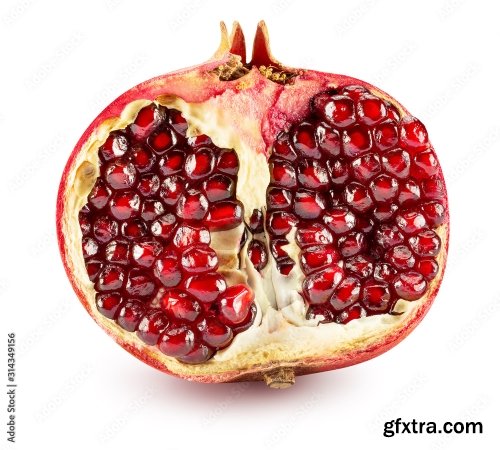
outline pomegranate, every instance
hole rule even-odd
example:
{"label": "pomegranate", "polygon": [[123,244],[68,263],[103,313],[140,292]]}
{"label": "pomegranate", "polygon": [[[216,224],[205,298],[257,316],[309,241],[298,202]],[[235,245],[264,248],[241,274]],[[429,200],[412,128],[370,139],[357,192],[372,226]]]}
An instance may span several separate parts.
{"label": "pomegranate", "polygon": [[265,380],[271,387],[286,387],[294,383],[295,376],[353,365],[383,353],[411,332],[428,310],[438,290],[445,266],[449,231],[448,205],[442,172],[424,125],[391,97],[370,84],[347,76],[287,68],[270,55],[266,26],[258,24],[251,61],[247,63],[243,33],[237,23],[229,37],[223,23],[220,48],[208,63],[148,80],[120,96],[97,117],[77,143],[63,174],[58,197],[57,224],[60,249],[66,272],[81,302],[96,322],[124,348],[143,361],[167,373],[202,382]]}

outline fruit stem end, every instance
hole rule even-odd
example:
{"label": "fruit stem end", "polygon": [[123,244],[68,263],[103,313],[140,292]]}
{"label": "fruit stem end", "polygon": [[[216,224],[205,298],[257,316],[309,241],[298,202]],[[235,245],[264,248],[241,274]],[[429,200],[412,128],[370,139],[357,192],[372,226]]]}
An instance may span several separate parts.
{"label": "fruit stem end", "polygon": [[278,389],[283,389],[288,388],[294,385],[295,381],[295,377],[294,370],[289,367],[281,367],[283,368],[276,369],[266,373],[265,372],[263,376],[266,383],[268,387]]}

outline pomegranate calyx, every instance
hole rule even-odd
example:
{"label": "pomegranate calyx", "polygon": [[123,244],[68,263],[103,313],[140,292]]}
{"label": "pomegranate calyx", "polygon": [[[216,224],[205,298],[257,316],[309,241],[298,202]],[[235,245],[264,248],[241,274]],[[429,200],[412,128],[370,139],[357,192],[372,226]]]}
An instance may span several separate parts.
{"label": "pomegranate calyx", "polygon": [[221,32],[221,41],[218,49],[211,60],[218,60],[222,59],[226,61],[217,67],[214,72],[221,81],[232,81],[240,78],[249,73],[252,68],[257,68],[261,75],[273,82],[280,84],[288,84],[301,72],[296,70],[285,67],[272,56],[270,49],[268,31],[264,21],[260,21],[257,28],[254,40],[252,57],[251,61],[247,63],[246,58],[246,48],[244,35],[241,26],[235,20],[230,37],[228,35],[225,23],[221,22],[220,26]]}

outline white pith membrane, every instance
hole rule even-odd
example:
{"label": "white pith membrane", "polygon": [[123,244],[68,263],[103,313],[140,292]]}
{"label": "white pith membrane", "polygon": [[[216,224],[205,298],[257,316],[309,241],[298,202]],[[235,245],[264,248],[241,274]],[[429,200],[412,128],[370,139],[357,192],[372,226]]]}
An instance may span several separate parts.
{"label": "white pith membrane", "polygon": [[[111,131],[122,129],[133,122],[139,110],[152,102],[148,100],[138,100],[129,104],[123,111],[120,117],[103,122],[88,139],[75,161],[67,181],[62,229],[64,234],[69,269],[74,272],[74,280],[84,295],[95,319],[117,338],[158,362],[169,371],[188,378],[198,378],[224,372],[261,370],[261,368],[292,367],[307,359],[340,360],[353,351],[359,351],[393,335],[414,317],[437,289],[444,267],[447,244],[447,226],[443,225],[434,230],[442,240],[442,249],[436,260],[439,265],[439,273],[429,284],[426,294],[417,301],[398,300],[393,310],[396,314],[379,314],[358,319],[345,324],[318,324],[319,319],[306,319],[307,305],[300,294],[304,277],[298,262],[299,247],[295,244],[295,228],[286,238],[290,244],[285,248],[296,264],[288,276],[280,274],[268,248],[269,262],[260,274],[256,271],[247,256],[248,239],[240,254],[241,268],[237,256],[244,225],[229,231],[211,233],[211,246],[218,254],[220,263],[219,272],[223,273],[229,285],[245,281],[253,290],[258,311],[253,325],[247,330],[237,335],[229,346],[205,363],[193,365],[185,364],[163,354],[157,347],[144,344],[135,334],[124,330],[112,320],[106,318],[97,311],[94,300],[96,292],[86,272],[81,247],[82,234],[79,226],[78,213],[87,202],[87,197],[99,173],[98,150]],[[263,153],[257,153],[247,145],[238,132],[232,130],[224,110],[214,108],[211,102],[188,104],[179,98],[166,97],[156,100],[161,105],[179,110],[189,123],[188,135],[207,134],[218,147],[236,149],[240,162],[236,196],[244,205],[246,222],[254,209],[266,209],[266,189],[270,180],[267,160]],[[243,124],[248,133],[260,134],[259,124],[251,122]],[[269,239],[261,239],[268,243]]]}

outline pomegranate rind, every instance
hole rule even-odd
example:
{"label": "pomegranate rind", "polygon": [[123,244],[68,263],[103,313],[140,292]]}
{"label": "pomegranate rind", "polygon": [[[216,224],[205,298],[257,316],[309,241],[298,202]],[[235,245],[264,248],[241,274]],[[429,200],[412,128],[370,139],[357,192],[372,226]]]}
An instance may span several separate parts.
{"label": "pomegranate rind", "polygon": [[[69,279],[82,304],[94,320],[121,346],[142,361],[166,373],[190,380],[205,382],[223,382],[264,379],[264,375],[283,367],[289,368],[299,375],[341,368],[365,361],[383,353],[398,343],[411,332],[427,313],[439,288],[445,268],[449,237],[448,215],[445,221],[437,230],[443,245],[437,259],[440,269],[424,297],[414,302],[399,301],[397,305],[403,305],[403,315],[382,315],[379,326],[365,333],[359,331],[366,319],[360,319],[346,325],[326,324],[315,327],[299,327],[283,322],[268,328],[254,327],[238,336],[228,348],[206,363],[195,365],[184,364],[161,353],[158,348],[146,345],[134,334],[127,332],[97,311],[94,300],[95,291],[86,273],[80,249],[81,235],[78,222],[78,213],[97,175],[97,149],[111,130],[122,128],[132,121],[140,108],[153,101],[178,107],[194,120],[207,112],[226,110],[226,115],[234,117],[234,121],[227,124],[255,154],[265,157],[277,133],[305,116],[308,110],[310,98],[317,93],[339,85],[359,84],[396,105],[401,115],[408,115],[407,111],[388,95],[373,86],[354,78],[311,71],[302,71],[293,84],[285,85],[276,84],[263,77],[255,67],[245,77],[232,81],[220,81],[213,71],[228,62],[231,56],[227,55],[219,60],[151,79],[129,90],[108,106],[92,123],[77,143],[64,170],[58,194],[57,207],[57,234],[61,256]],[[331,325],[340,326],[345,339],[329,340],[325,328]],[[243,341],[253,333],[261,336],[245,347]],[[448,214],[448,206],[445,196],[444,207]],[[196,116],[192,114],[194,107],[198,108]],[[251,102],[255,98],[259,98],[259,103]],[[242,124],[241,117],[249,119]]]}

